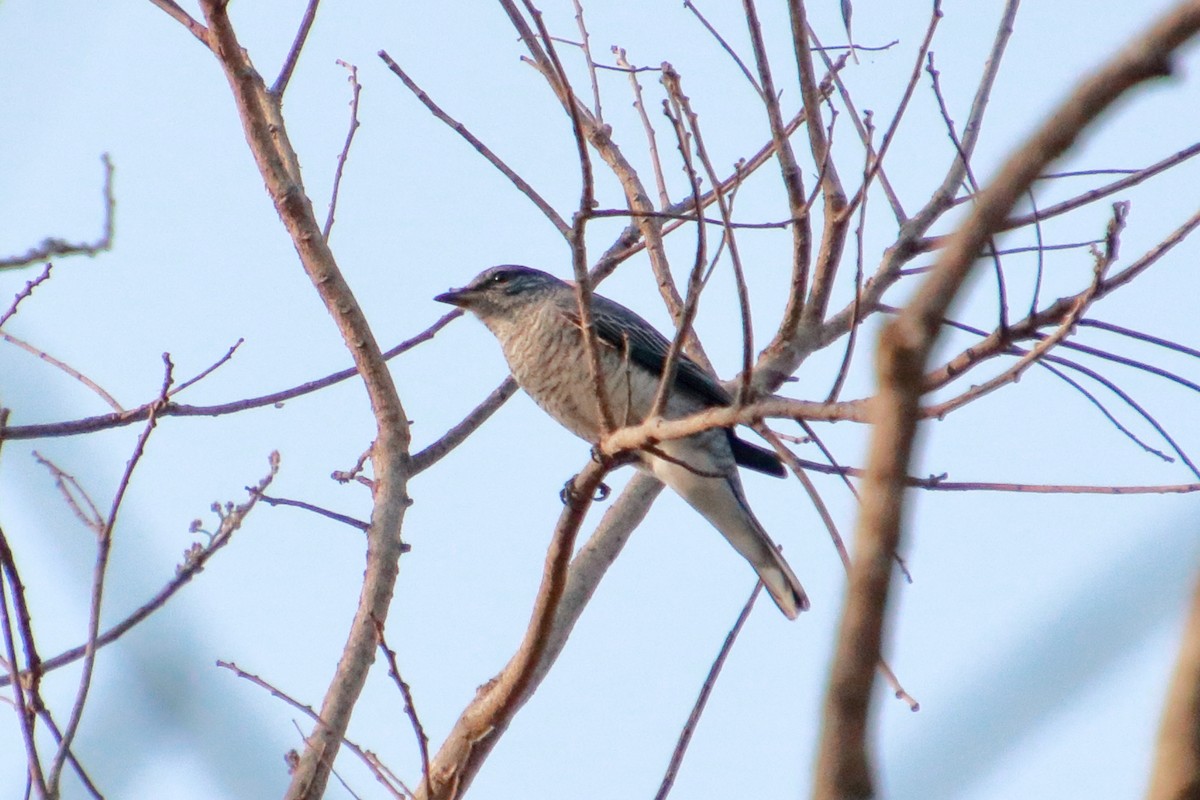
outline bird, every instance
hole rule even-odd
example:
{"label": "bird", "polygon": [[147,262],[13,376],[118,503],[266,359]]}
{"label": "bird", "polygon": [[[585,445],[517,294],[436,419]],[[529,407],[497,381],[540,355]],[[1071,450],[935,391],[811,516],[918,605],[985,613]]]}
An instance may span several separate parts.
{"label": "bird", "polygon": [[[604,435],[601,413],[584,341],[575,285],[543,271],[522,265],[501,265],[487,268],[465,286],[437,295],[433,300],[456,306],[478,317],[499,342],[516,383],[551,417],[577,436],[595,445]],[[810,605],[803,587],[749,506],[737,470],[740,465],[778,478],[787,474],[777,454],[738,437],[732,428],[715,428],[678,439],[664,441],[636,454],[635,466],[659,479],[708,520],[752,566],[783,615],[793,620]],[[670,346],[669,340],[633,310],[593,292],[591,309],[598,353],[612,416],[617,426],[639,424],[652,412]],[[732,405],[732,397],[712,376],[685,354],[680,353],[663,416],[668,419],[683,418],[709,408]]]}

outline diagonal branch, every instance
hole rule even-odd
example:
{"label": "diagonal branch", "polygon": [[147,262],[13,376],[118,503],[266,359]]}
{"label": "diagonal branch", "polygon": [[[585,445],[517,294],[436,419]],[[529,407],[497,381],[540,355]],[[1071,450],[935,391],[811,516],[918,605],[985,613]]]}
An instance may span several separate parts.
{"label": "diagonal branch", "polygon": [[923,372],[947,309],[989,237],[1002,225],[1012,207],[1049,163],[1071,146],[1082,130],[1119,97],[1139,83],[1170,74],[1169,54],[1200,29],[1200,2],[1181,3],[1079,85],[1072,94],[1006,163],[952,239],[911,303],[883,330],[877,362],[879,390],[876,424],[871,440],[854,558],[826,702],[814,793],[816,800],[872,796],[874,780],[867,750],[867,723],[875,666],[881,654],[893,552],[899,551],[903,502],[903,479],[915,439]]}
{"label": "diagonal branch", "polygon": [[569,484],[565,494],[569,499],[560,516],[547,553],[542,581],[525,635],[518,650],[499,675],[486,683],[463,712],[429,766],[429,779],[422,782],[415,796],[420,800],[455,800],[463,795],[488,755],[541,678],[538,671],[552,639],[558,606],[565,593],[569,566],[576,536],[596,491],[613,463],[591,461]]}
{"label": "diagonal branch", "polygon": [[410,501],[407,490],[410,433],[406,415],[371,328],[330,251],[303,185],[298,160],[289,139],[278,96],[272,95],[235,34],[224,0],[201,0],[201,5],[210,33],[213,51],[227,76],[249,146],[282,222],[292,239],[302,265],[340,331],[366,387],[377,427],[373,458],[375,491],[363,586],[348,640],[319,714],[326,725],[316,725],[296,766],[286,797],[290,800],[314,800],[322,796],[334,761],[375,654],[373,618],[385,622],[398,572],[403,518]]}

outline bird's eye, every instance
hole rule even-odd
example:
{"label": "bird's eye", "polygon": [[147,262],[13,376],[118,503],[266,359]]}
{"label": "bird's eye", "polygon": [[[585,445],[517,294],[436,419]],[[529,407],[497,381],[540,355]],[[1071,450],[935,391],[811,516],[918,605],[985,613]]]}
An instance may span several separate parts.
{"label": "bird's eye", "polygon": [[491,279],[492,283],[497,284],[505,284],[510,278],[510,273],[506,271],[502,271],[492,274]]}

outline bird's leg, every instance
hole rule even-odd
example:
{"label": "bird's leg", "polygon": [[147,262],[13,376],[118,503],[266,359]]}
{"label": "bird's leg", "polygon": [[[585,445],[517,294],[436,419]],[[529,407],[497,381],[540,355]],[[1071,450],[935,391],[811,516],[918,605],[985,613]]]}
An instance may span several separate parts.
{"label": "bird's leg", "polygon": [[[594,462],[603,466],[609,471],[625,465],[635,463],[640,458],[636,452],[621,452],[610,456],[604,454],[598,444],[593,444],[590,453],[591,457]],[[566,482],[560,492],[560,499],[566,506],[575,496],[574,484],[579,475],[575,475]],[[600,482],[592,499],[596,502],[601,502],[607,499],[611,493],[611,489],[605,482]]]}
{"label": "bird's leg", "polygon": [[[579,475],[574,475],[565,482],[559,494],[560,499],[563,505],[570,505],[572,501],[576,499],[575,482]],[[595,502],[601,502],[607,499],[611,493],[610,487],[605,482],[600,482],[592,499]]]}

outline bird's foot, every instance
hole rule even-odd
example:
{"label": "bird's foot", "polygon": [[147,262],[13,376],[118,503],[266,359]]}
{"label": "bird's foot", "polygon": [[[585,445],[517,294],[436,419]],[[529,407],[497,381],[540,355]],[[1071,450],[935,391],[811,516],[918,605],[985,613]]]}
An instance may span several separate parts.
{"label": "bird's foot", "polygon": [[[559,493],[560,499],[563,505],[569,505],[577,496],[575,486],[575,482],[578,476],[576,475],[566,481]],[[607,499],[611,493],[610,487],[605,482],[600,482],[598,485],[592,498],[593,502],[601,502]]]}

